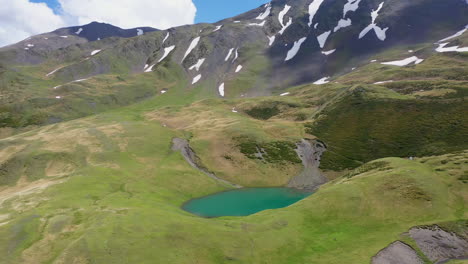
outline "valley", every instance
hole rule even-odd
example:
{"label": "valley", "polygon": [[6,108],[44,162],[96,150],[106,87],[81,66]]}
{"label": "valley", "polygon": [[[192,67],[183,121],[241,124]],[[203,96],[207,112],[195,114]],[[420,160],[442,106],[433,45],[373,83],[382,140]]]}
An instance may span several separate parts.
{"label": "valley", "polygon": [[[468,62],[467,3],[457,0],[419,0],[408,2],[393,0],[293,1],[275,0],[252,11],[212,24],[197,24],[162,30],[147,28],[124,30],[104,23],[93,23],[43,34],[0,49],[0,263],[324,263],[369,263],[378,264],[409,263],[465,263],[468,258]],[[188,210],[187,206],[200,201],[204,203]],[[226,200],[211,199],[214,193]],[[56,38],[54,46],[47,43]]]}

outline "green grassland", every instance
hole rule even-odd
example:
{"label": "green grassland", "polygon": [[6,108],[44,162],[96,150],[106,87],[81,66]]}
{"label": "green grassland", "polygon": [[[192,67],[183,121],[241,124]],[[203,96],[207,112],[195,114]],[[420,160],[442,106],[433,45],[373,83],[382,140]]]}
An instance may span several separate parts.
{"label": "green grassland", "polygon": [[[413,160],[389,158],[372,162],[364,167],[328,183],[312,196],[285,209],[265,211],[248,217],[230,217],[211,219],[199,218],[181,210],[180,206],[189,199],[222,190],[226,187],[188,166],[179,153],[170,151],[171,137],[183,136],[181,131],[147,118],[143,104],[87,118],[46,127],[1,140],[1,145],[9,147],[9,159],[24,159],[26,170],[33,167],[36,173],[35,179],[24,179],[29,173],[23,172],[16,187],[19,191],[29,184],[63,182],[45,189],[5,200],[0,211],[0,215],[8,215],[0,229],[0,263],[149,263],[160,262],[183,263],[341,263],[368,263],[370,258],[382,248],[398,238],[412,226],[466,219],[466,185],[460,178],[466,171],[468,153],[462,152]],[[40,155],[46,166],[38,167],[27,161],[44,152],[67,153],[66,155]],[[260,174],[238,176],[241,178],[266,177]],[[220,104],[215,107],[220,112],[226,105]],[[9,187],[4,185],[0,190],[3,195]],[[200,152],[202,160],[206,153]]]}

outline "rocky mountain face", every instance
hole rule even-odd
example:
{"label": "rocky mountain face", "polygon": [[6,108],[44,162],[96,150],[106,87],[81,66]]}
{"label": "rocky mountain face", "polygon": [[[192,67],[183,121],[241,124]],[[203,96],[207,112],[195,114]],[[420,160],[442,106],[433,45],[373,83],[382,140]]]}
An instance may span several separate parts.
{"label": "rocky mountain face", "polygon": [[58,29],[52,32],[42,34],[33,36],[13,45],[0,48],[1,57],[2,61],[6,61],[21,64],[36,64],[44,62],[49,57],[50,53],[76,44],[79,48],[84,44],[90,42],[104,40],[112,37],[125,38],[129,38],[142,35],[145,33],[157,31],[158,30],[150,27],[145,27],[130,29],[124,29],[105,23],[93,22],[86,25]]}
{"label": "rocky mountain face", "polygon": [[[125,30],[107,24],[97,23],[62,29],[32,37],[14,45],[0,48],[0,83],[2,112],[7,113],[0,126],[24,126],[30,124],[52,123],[98,112],[115,106],[126,105],[151,96],[162,90],[167,91],[174,83],[188,91],[195,91],[198,98],[220,97],[233,98],[262,96],[281,93],[289,87],[305,83],[324,84],[375,61],[374,56],[384,53],[406,65],[418,64],[431,55],[463,45],[459,39],[448,40],[445,48],[433,43],[464,29],[468,22],[468,4],[463,0],[419,0],[411,1],[391,0],[385,1],[363,0],[275,0],[246,13],[211,24],[201,24],[178,27],[160,31],[150,28],[141,28]],[[66,102],[67,108],[57,105],[66,98],[74,102]],[[61,113],[72,111],[64,116],[50,116],[50,112]],[[406,49],[403,55],[394,51],[402,48]],[[78,84],[86,86],[86,91],[76,88]],[[154,83],[164,86],[154,90]],[[407,52],[409,46],[415,48]]]}
{"label": "rocky mountain face", "polygon": [[[373,55],[391,47],[436,41],[446,36],[448,32],[456,32],[468,25],[468,4],[463,0],[422,0],[412,1],[390,0],[386,1],[362,0],[305,0],[295,1],[275,0],[247,13],[212,24],[201,24],[181,27],[155,32],[150,28],[123,30],[106,24],[92,23],[85,26],[60,29],[50,33],[37,36],[0,50],[0,58],[13,60],[18,63],[39,63],[52,59],[58,64],[69,64],[47,77],[70,81],[118,71],[126,71],[134,73],[155,71],[163,62],[170,61],[182,69],[191,85],[205,85],[220,96],[263,95],[297,84],[312,82],[345,73],[368,62]],[[125,40],[105,40],[106,37],[135,37]],[[240,74],[243,82],[236,81]],[[117,70],[113,65],[123,65]],[[247,76],[243,71],[254,73]]]}

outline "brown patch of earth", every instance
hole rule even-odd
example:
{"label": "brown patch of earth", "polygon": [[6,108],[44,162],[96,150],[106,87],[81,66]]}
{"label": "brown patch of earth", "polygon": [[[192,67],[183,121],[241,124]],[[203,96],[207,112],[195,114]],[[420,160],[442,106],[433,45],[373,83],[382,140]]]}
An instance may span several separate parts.
{"label": "brown patch of earth", "polygon": [[0,208],[4,202],[10,199],[29,195],[39,193],[51,186],[62,183],[66,181],[66,179],[42,179],[32,182],[28,182],[25,177],[21,177],[16,186],[7,188],[1,191],[0,192]]}

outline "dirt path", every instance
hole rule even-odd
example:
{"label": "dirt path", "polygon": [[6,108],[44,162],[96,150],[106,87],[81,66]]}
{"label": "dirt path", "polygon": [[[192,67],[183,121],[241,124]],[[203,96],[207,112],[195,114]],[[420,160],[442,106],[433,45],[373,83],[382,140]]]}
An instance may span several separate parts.
{"label": "dirt path", "polygon": [[24,179],[21,179],[16,186],[7,188],[1,191],[0,192],[0,208],[5,201],[15,197],[19,197],[36,193],[40,192],[53,185],[63,183],[66,179],[55,180],[47,179],[41,179],[37,181],[32,182],[28,182]]}

